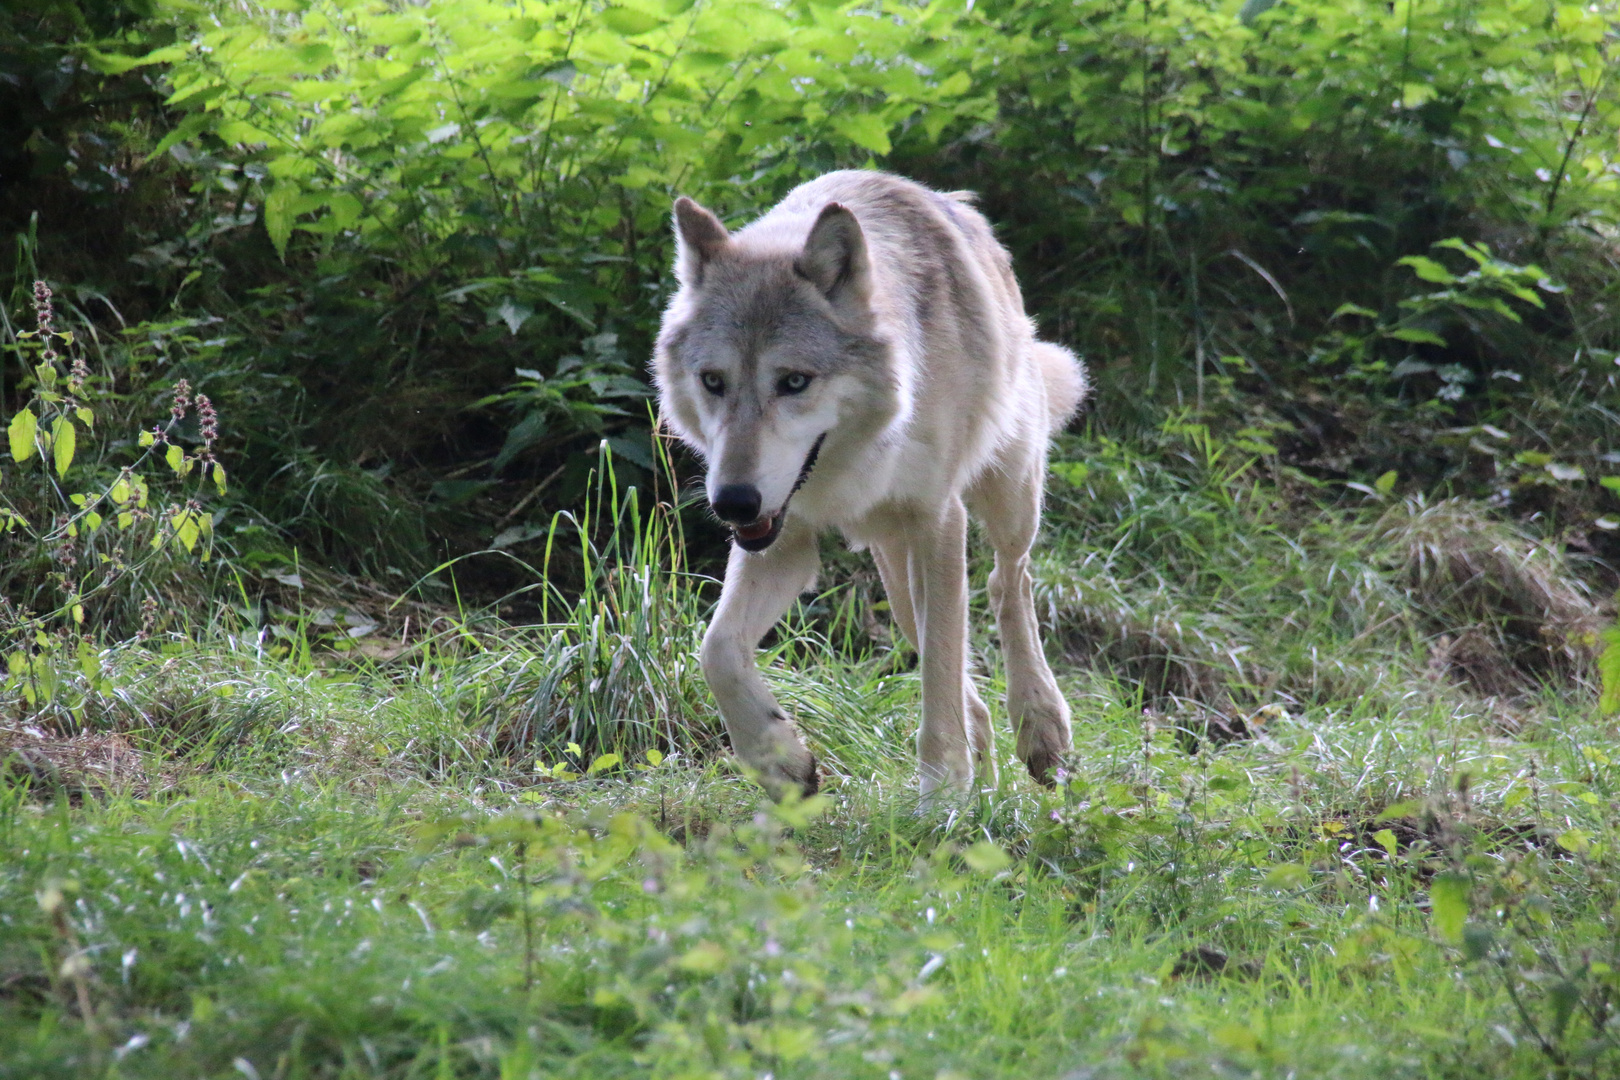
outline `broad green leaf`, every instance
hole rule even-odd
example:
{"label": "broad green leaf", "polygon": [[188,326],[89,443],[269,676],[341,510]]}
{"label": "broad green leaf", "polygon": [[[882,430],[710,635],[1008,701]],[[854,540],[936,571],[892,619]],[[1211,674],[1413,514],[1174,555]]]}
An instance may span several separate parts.
{"label": "broad green leaf", "polygon": [[1375,490],[1381,494],[1387,495],[1392,492],[1398,479],[1398,471],[1390,470],[1378,477],[1374,484]]}
{"label": "broad green leaf", "polygon": [[979,841],[963,852],[963,859],[971,869],[984,874],[996,874],[1010,866],[1012,861],[1010,856],[999,846],[989,841]]}
{"label": "broad green leaf", "polygon": [[888,124],[879,117],[870,113],[854,113],[835,117],[832,122],[833,128],[859,147],[880,155],[889,153],[891,145],[888,135]]}
{"label": "broad green leaf", "polygon": [[59,478],[64,477],[74,458],[76,450],[76,431],[72,422],[67,416],[59,416],[53,423],[51,437],[54,467]]}
{"label": "broad green leaf", "polygon": [[31,409],[25,407],[16,414],[8,426],[8,434],[11,456],[19,463],[28,460],[37,450],[37,419]]}
{"label": "broad green leaf", "polygon": [[1396,264],[1411,267],[1416,275],[1423,280],[1440,284],[1453,284],[1459,279],[1440,264],[1426,257],[1414,255],[1400,258]]}
{"label": "broad green leaf", "polygon": [[1397,838],[1391,829],[1380,829],[1373,834],[1373,838],[1385,851],[1390,859],[1394,860],[1398,854]]}
{"label": "broad green leaf", "polygon": [[165,453],[165,460],[171,469],[178,474],[184,473],[185,457],[182,448],[176,444],[170,442]]}
{"label": "broad green leaf", "polygon": [[1388,806],[1375,816],[1375,821],[1380,823],[1393,820],[1397,820],[1411,817],[1421,811],[1424,805],[1421,800],[1406,800]]}
{"label": "broad green leaf", "polygon": [[608,753],[599,756],[591,762],[586,771],[587,776],[613,768],[620,763],[620,756],[615,753]]}
{"label": "broad green leaf", "polygon": [[1561,979],[1548,987],[1547,994],[1553,1013],[1551,1023],[1553,1037],[1561,1039],[1581,999],[1581,991],[1579,986],[1569,979]]}
{"label": "broad green leaf", "polygon": [[1436,876],[1430,884],[1431,918],[1435,929],[1444,940],[1452,944],[1461,944],[1462,932],[1468,913],[1469,879],[1465,876],[1451,871]]}
{"label": "broad green leaf", "polygon": [[1280,863],[1272,866],[1263,881],[1264,888],[1283,890],[1302,888],[1310,884],[1310,874],[1308,868],[1299,863]]}
{"label": "broad green leaf", "polygon": [[720,945],[707,941],[700,941],[684,953],[676,962],[676,966],[681,970],[701,975],[713,975],[725,970],[729,961],[727,953]]}
{"label": "broad green leaf", "polygon": [[198,520],[198,516],[195,512],[188,510],[183,510],[171,516],[170,523],[176,537],[189,553],[193,551],[200,536],[202,523]]}
{"label": "broad green leaf", "polygon": [[1600,715],[1609,716],[1620,711],[1620,623],[1603,631],[1600,636],[1604,646],[1599,656],[1598,665],[1602,686],[1599,708]]}
{"label": "broad green leaf", "polygon": [[1579,854],[1589,850],[1593,834],[1576,826],[1563,831],[1556,836],[1556,842],[1559,846],[1572,853]]}
{"label": "broad green leaf", "polygon": [[597,17],[606,26],[617,33],[627,36],[634,36],[646,33],[664,24],[665,20],[652,12],[614,5],[601,12]]}
{"label": "broad green leaf", "polygon": [[298,187],[289,180],[278,180],[264,200],[264,218],[267,232],[278,257],[285,259],[287,244],[291,234],[294,218],[294,206],[300,195]]}
{"label": "broad green leaf", "polygon": [[1429,344],[1445,347],[1447,343],[1443,337],[1430,331],[1408,327],[1401,327],[1390,332],[1390,336],[1398,340],[1414,343]]}

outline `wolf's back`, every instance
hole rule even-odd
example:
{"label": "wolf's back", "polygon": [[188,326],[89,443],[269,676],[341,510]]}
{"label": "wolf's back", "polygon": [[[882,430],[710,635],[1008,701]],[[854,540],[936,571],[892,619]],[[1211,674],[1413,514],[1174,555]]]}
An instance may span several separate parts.
{"label": "wolf's back", "polygon": [[1050,430],[1055,433],[1073,416],[1089,391],[1089,384],[1085,367],[1072,351],[1060,345],[1042,341],[1034,341],[1033,355],[1045,386],[1050,422]]}

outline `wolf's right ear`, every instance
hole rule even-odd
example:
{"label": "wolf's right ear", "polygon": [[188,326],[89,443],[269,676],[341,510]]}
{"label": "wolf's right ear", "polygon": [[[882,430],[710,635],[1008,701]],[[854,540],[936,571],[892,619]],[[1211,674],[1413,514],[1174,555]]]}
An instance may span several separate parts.
{"label": "wolf's right ear", "polygon": [[730,242],[729,233],[717,217],[688,197],[682,196],[676,200],[674,208],[677,249],[676,269],[677,279],[684,285],[696,285],[701,281],[703,268],[717,256]]}
{"label": "wolf's right ear", "polygon": [[847,207],[833,201],[822,209],[806,240],[804,248],[795,265],[795,270],[818,288],[834,307],[854,313],[866,311],[870,293],[870,268],[864,235],[856,217]]}

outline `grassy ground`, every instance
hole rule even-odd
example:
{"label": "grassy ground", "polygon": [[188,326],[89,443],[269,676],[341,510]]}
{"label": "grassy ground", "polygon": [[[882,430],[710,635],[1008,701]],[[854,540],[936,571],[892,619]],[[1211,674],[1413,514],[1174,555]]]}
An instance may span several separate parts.
{"label": "grassy ground", "polygon": [[[1602,613],[1556,552],[1462,504],[1383,501],[1322,508],[1256,463],[1182,431],[1182,453],[1150,458],[1115,444],[1074,445],[1057,473],[1039,589],[1076,719],[1076,752],[1057,791],[1036,789],[1012,761],[997,785],[945,816],[918,816],[910,784],[918,685],[857,560],[834,559],[825,592],[772,637],[764,661],[834,775],[816,800],[773,808],[714,751],[718,735],[692,658],[704,594],[657,564],[669,537],[645,522],[548,626],[516,632],[466,622],[398,648],[324,649],[317,621],[239,610],[185,639],[131,643],[103,654],[100,689],[60,690],[52,705],[9,704],[0,842],[0,1075],[171,1077],[875,1076],[1604,1077],[1620,1069],[1616,843],[1620,836],[1613,724],[1598,720],[1586,680],[1585,626]],[[980,620],[975,647],[987,700],[998,697],[996,642]]]}

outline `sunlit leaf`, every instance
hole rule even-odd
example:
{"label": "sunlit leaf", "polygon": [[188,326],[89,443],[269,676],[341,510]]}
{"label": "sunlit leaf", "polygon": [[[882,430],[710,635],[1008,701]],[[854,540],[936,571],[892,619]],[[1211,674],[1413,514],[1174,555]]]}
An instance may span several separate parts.
{"label": "sunlit leaf", "polygon": [[8,426],[8,434],[10,450],[13,459],[19,463],[28,460],[37,450],[37,419],[31,409],[25,407],[14,416]]}
{"label": "sunlit leaf", "polygon": [[1453,944],[1461,944],[1462,930],[1468,914],[1468,897],[1470,882],[1465,875],[1449,872],[1435,876],[1430,886],[1431,918],[1435,929],[1442,939]]}
{"label": "sunlit leaf", "polygon": [[65,416],[58,416],[52,425],[51,442],[54,468],[59,478],[64,477],[74,459],[76,450],[76,430],[71,420]]}

